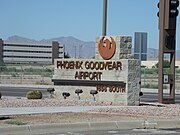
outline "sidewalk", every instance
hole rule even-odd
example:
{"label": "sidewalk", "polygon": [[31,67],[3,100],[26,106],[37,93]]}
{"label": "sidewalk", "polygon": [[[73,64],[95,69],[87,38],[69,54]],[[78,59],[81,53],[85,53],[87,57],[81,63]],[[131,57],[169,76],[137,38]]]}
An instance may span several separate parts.
{"label": "sidewalk", "polygon": [[123,106],[65,106],[63,107],[25,107],[11,108],[7,107],[9,108],[0,108],[0,116],[18,115],[29,114],[34,114],[51,113],[68,112],[82,112],[95,109],[106,108],[119,108]]}

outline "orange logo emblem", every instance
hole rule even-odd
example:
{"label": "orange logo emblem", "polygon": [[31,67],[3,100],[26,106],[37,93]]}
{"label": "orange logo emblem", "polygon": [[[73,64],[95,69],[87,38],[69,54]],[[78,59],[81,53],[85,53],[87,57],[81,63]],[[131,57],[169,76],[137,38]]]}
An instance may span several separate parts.
{"label": "orange logo emblem", "polygon": [[105,37],[103,36],[100,41],[98,45],[99,54],[101,55],[103,59],[107,60],[111,59],[114,55],[116,50],[116,44],[113,38],[111,37],[110,36],[111,40],[110,42],[109,39],[105,39]]}

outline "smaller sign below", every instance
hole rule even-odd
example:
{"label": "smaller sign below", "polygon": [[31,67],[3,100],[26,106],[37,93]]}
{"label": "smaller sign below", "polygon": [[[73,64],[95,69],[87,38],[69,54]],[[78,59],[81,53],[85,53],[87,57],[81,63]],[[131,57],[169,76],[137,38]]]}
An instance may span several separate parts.
{"label": "smaller sign below", "polygon": [[106,91],[113,92],[118,92],[122,93],[126,92],[126,84],[125,83],[121,85],[111,85],[113,86],[109,85],[97,85],[96,87],[97,91],[102,92],[108,92]]}
{"label": "smaller sign below", "polygon": [[167,75],[162,76],[164,77],[164,84],[166,84],[170,81],[167,80],[169,80],[169,76]]}

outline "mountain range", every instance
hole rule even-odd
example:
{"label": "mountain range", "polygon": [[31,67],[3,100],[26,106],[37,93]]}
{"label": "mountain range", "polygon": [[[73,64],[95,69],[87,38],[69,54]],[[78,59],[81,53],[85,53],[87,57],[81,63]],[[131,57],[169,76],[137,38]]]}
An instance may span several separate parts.
{"label": "mountain range", "polygon": [[[22,37],[15,35],[10,37],[6,40],[4,41],[8,42],[23,43],[51,43],[53,41],[57,41],[61,44],[64,44],[65,48],[65,53],[69,55],[70,57],[77,58],[91,58],[95,57],[95,41],[83,41],[74,37],[70,36],[66,37],[60,37],[48,39],[36,40],[23,37]],[[158,56],[158,49],[150,48],[148,48],[147,51],[147,57],[150,58],[157,58]],[[176,55],[177,58],[180,58],[180,50],[177,50]],[[132,47],[132,53],[134,52]]]}

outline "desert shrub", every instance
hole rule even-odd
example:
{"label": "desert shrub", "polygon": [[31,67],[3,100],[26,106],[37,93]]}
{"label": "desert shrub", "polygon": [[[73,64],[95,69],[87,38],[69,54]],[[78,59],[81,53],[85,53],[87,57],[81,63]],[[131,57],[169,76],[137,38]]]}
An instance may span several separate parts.
{"label": "desert shrub", "polygon": [[146,84],[141,87],[147,88],[151,88],[149,83]]}
{"label": "desert shrub", "polygon": [[[147,84],[140,86],[143,88],[149,88],[154,89],[158,89],[158,84],[153,84],[147,83]],[[163,89],[167,89],[168,88],[167,85],[163,85]]]}
{"label": "desert shrub", "polygon": [[153,68],[149,69],[148,68],[144,69],[141,69],[141,74],[147,74],[145,75],[149,74],[147,75],[152,74],[157,74],[158,73],[158,69],[157,68]]}
{"label": "desert shrub", "polygon": [[34,90],[27,92],[26,96],[28,100],[29,99],[42,99],[42,92],[38,90]]}
{"label": "desert shrub", "polygon": [[4,123],[15,125],[24,125],[28,124],[20,121],[8,121]]}

